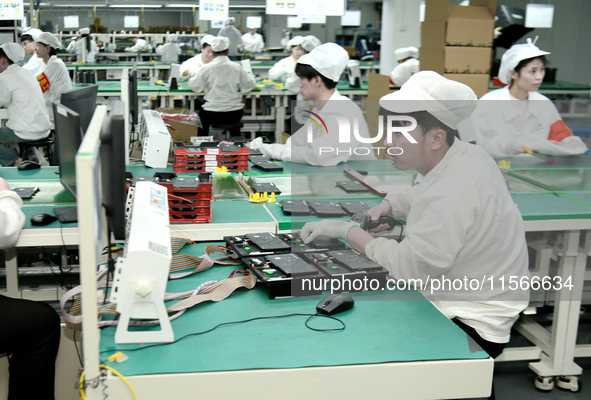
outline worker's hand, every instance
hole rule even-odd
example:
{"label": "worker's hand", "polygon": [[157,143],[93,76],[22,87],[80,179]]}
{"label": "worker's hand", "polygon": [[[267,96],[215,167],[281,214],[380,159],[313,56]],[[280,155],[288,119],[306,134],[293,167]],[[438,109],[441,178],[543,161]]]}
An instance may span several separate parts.
{"label": "worker's hand", "polygon": [[219,145],[221,146],[222,145],[234,145],[234,142],[228,141],[220,141]]}
{"label": "worker's hand", "polygon": [[[385,216],[392,216],[392,211],[390,201],[384,200],[379,204],[371,209],[367,212],[371,218],[372,221],[378,221],[380,217]],[[376,228],[368,230],[371,232],[379,232],[384,231],[389,229],[388,224],[380,224]]]}
{"label": "worker's hand", "polygon": [[329,220],[325,220],[321,221],[307,223],[303,228],[300,235],[305,244],[309,243],[319,236],[327,236],[336,239],[345,239],[349,230],[356,225],[350,222]]}
{"label": "worker's hand", "polygon": [[565,138],[560,142],[557,144],[560,146],[567,149],[573,150],[586,148],[586,146],[578,136],[570,136]]}
{"label": "worker's hand", "polygon": [[6,190],[10,190],[10,189],[6,181],[2,178],[0,178],[0,191]]}
{"label": "worker's hand", "polygon": [[189,70],[185,70],[182,72],[182,76],[187,76],[189,74]]}
{"label": "worker's hand", "polygon": [[516,155],[520,154],[525,151],[521,143],[517,141],[509,141],[506,146],[505,152],[509,155]]}

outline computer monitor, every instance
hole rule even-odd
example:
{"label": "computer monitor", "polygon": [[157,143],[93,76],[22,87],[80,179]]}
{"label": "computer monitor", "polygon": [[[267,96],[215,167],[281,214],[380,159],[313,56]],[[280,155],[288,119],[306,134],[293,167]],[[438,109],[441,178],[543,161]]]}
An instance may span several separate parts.
{"label": "computer monitor", "polygon": [[58,157],[60,181],[66,190],[76,199],[76,175],[75,160],[76,154],[82,142],[83,134],[81,127],[81,122],[80,115],[72,110],[57,102],[53,102],[53,107],[55,130],[55,146]]}
{"label": "computer monitor", "polygon": [[126,152],[125,141],[125,129],[124,104],[121,100],[113,103],[112,108],[103,126],[100,137],[101,143],[100,153],[101,165],[101,178],[102,182],[101,187],[103,202],[108,225],[116,240],[125,240],[126,204],[127,193],[126,184],[125,161]]}
{"label": "computer monitor", "polygon": [[96,108],[96,104],[98,89],[97,85],[84,87],[67,91],[61,94],[61,104],[80,115],[80,121],[83,134],[87,130],[93,115]]}
{"label": "computer monitor", "polygon": [[138,92],[138,83],[137,70],[134,69],[129,72],[128,87],[129,104],[130,122],[132,128],[135,129],[135,127],[139,122],[139,115]]}

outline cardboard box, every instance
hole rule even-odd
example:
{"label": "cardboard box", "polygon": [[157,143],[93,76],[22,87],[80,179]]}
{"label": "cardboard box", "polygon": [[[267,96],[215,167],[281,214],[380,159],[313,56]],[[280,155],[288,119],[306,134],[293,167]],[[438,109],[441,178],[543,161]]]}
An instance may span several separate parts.
{"label": "cardboard box", "polygon": [[425,0],[425,21],[447,21],[449,14],[450,4],[449,0]]}
{"label": "cardboard box", "polygon": [[446,25],[446,21],[425,21],[421,23],[421,47],[441,47],[445,46]]}
{"label": "cardboard box", "polygon": [[497,10],[498,0],[470,0],[470,6],[486,7],[489,11],[493,18],[494,19],[496,15]]}
{"label": "cardboard box", "polygon": [[434,71],[440,74],[444,74],[444,64],[445,58],[444,59],[445,51],[444,53],[445,46],[434,47],[436,46],[431,47],[423,46],[419,49],[420,71],[427,70]]}
{"label": "cardboard box", "polygon": [[485,94],[489,92],[490,84],[490,75],[486,74],[444,74],[443,76],[448,79],[463,83],[467,85],[473,89],[478,98],[480,98]]}
{"label": "cardboard box", "polygon": [[447,22],[447,27],[445,40],[447,45],[454,46],[462,46],[491,47],[493,43],[493,34],[495,26],[494,15],[492,15],[487,7],[462,6],[452,5],[450,8],[449,18]]}
{"label": "cardboard box", "polygon": [[[169,125],[168,130],[171,136],[175,142],[180,141],[185,144],[192,145],[191,136],[198,136],[198,128],[196,124],[197,123],[182,121],[164,120],[165,124]],[[176,114],[187,115],[195,112],[193,112],[187,109],[158,109],[157,111],[163,114]]]}
{"label": "cardboard box", "polygon": [[[492,49],[484,47],[470,47],[446,46],[444,49],[444,59],[443,70],[445,73],[474,74],[489,74],[490,72],[492,60]],[[421,54],[421,69],[423,69],[423,57]]]}

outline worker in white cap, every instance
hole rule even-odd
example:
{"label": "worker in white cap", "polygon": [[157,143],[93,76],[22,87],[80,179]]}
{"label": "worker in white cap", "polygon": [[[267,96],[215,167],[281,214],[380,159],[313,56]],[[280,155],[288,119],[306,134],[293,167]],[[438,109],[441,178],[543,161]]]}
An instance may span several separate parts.
{"label": "worker in white cap", "polygon": [[545,74],[546,55],[551,53],[539,49],[535,44],[537,38],[533,41],[528,37],[527,43],[514,45],[503,54],[499,71],[499,78],[505,87],[485,94],[480,100],[478,106],[471,119],[475,130],[477,143],[494,157],[503,157],[516,155],[533,150],[548,154],[555,151],[561,155],[587,153],[587,148],[581,139],[573,134],[564,122],[552,101],[538,92]]}
{"label": "worker in white cap", "polygon": [[244,51],[254,53],[262,52],[264,48],[264,41],[262,36],[257,32],[257,28],[249,28],[249,32],[244,34],[241,39],[243,45]]}
{"label": "worker in white cap", "polygon": [[[265,156],[279,160],[321,166],[330,166],[351,160],[375,159],[372,143],[368,143],[370,138],[369,130],[361,109],[347,97],[341,95],[335,87],[349,60],[348,53],[340,46],[334,43],[326,43],[315,48],[309,53],[299,58],[295,71],[300,79],[300,90],[303,100],[313,100],[314,109],[305,112],[309,118],[305,125],[287,139],[286,144],[264,144],[261,137],[249,143],[251,149],[261,151]],[[340,142],[341,124],[344,120],[349,129],[350,142]],[[321,129],[319,120],[322,121]]]}
{"label": "worker in white cap", "polygon": [[79,62],[84,62],[91,63],[95,62],[96,55],[98,52],[98,47],[90,35],[90,28],[83,28],[78,31],[80,35],[73,44],[71,51],[76,54],[76,60]]}
{"label": "worker in white cap", "polygon": [[[0,127],[0,165],[5,166],[18,166],[23,160],[16,154],[10,151],[4,144],[23,143],[39,140],[47,137],[50,132],[50,125],[41,88],[30,70],[21,68],[17,65],[24,57],[24,50],[20,45],[13,43],[5,43],[0,46],[0,107],[6,107],[8,111],[8,120],[5,127]],[[31,161],[38,162],[34,148],[26,146],[25,159]]]}
{"label": "worker in white cap", "polygon": [[134,38],[133,37],[132,41],[134,44],[133,46],[123,49],[127,52],[134,52],[136,53],[149,50],[148,49],[148,45],[146,40],[139,36]]}
{"label": "worker in white cap", "polygon": [[277,81],[286,81],[289,76],[294,72],[297,61],[304,53],[304,51],[301,45],[305,37],[300,36],[295,36],[288,41],[288,48],[290,49],[291,55],[278,61],[269,71],[268,76],[270,80]]}
{"label": "worker in white cap", "polygon": [[206,35],[201,38],[200,45],[201,53],[187,60],[182,63],[179,69],[179,80],[183,81],[187,80],[196,75],[199,70],[205,65],[211,62],[214,57],[214,53],[211,47],[212,40],[216,37],[210,35]]}
{"label": "worker in white cap", "polygon": [[[310,35],[303,38],[299,46],[301,50],[302,55],[310,53],[314,49],[322,44],[320,40],[316,36]],[[293,72],[288,77],[285,83],[285,87],[294,93],[299,93],[299,85],[300,79],[295,73],[295,66]]]}
{"label": "worker in white cap", "polygon": [[36,52],[36,43],[34,37],[42,33],[39,29],[31,28],[25,30],[21,36],[20,39],[26,53],[30,55],[29,61],[21,67],[30,70],[35,77],[42,72],[45,67],[45,64],[41,58],[37,57]]}
{"label": "worker in white cap", "polygon": [[57,38],[52,34],[48,32],[44,32],[36,37],[37,47],[37,55],[42,58],[46,66],[43,72],[36,77],[38,81],[44,96],[48,114],[51,122],[53,119],[53,114],[52,103],[55,101],[60,101],[61,94],[72,89],[72,85],[71,78],[63,61],[57,57],[57,49],[61,48],[61,44]]}
{"label": "worker in white cap", "polygon": [[[217,123],[227,125],[238,124],[242,119],[244,105],[242,101],[243,95],[254,89],[256,85],[255,79],[243,69],[240,64],[232,62],[228,57],[229,47],[229,39],[225,37],[216,37],[212,40],[211,47],[214,53],[214,60],[202,67],[198,72],[189,82],[189,88],[197,93],[204,92],[204,98],[205,102],[199,115],[203,126],[203,135],[208,136],[210,125]],[[240,136],[240,128],[230,131],[231,136]]]}
{"label": "worker in white cap", "polygon": [[226,20],[224,28],[220,29],[217,37],[225,37],[229,39],[229,55],[230,59],[234,60],[238,53],[242,48],[242,43],[241,34],[239,30],[234,26],[235,22],[235,17],[231,17]]}
{"label": "worker in white cap", "polygon": [[178,37],[176,34],[169,34],[166,39],[167,43],[163,45],[158,46],[156,49],[156,53],[161,55],[161,61],[166,62],[178,63],[179,56],[182,52],[180,47],[177,43]]}
{"label": "worker in white cap", "polygon": [[411,75],[419,71],[418,48],[410,46],[412,47],[405,47],[397,49],[394,53],[398,64],[392,71],[390,75],[390,83],[395,86],[401,86],[408,81]]}
{"label": "worker in white cap", "polygon": [[[391,191],[381,203],[367,212],[374,221],[386,216],[406,220],[405,237],[401,242],[374,237],[354,223],[341,221],[324,221],[305,224],[300,235],[306,244],[318,236],[346,239],[354,249],[386,268],[396,281],[422,280],[425,284],[415,286],[443,313],[465,331],[493,358],[499,356],[509,339],[511,327],[528,304],[529,290],[498,285],[479,285],[478,290],[468,287],[436,286],[446,279],[451,282],[482,281],[483,277],[495,282],[506,276],[529,279],[527,250],[523,220],[507,189],[504,179],[494,160],[481,147],[454,138],[459,122],[471,116],[478,99],[468,86],[445,78],[432,71],[423,71],[413,75],[399,90],[380,98],[381,114],[386,124],[401,129],[384,142],[396,169],[418,171],[415,185],[404,191]],[[375,230],[384,231],[384,223]]]}

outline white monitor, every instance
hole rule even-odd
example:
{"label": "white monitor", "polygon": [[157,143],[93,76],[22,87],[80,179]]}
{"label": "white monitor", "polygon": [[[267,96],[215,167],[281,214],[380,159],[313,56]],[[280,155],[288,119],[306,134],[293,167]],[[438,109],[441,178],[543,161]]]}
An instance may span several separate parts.
{"label": "white monitor", "polygon": [[297,16],[290,16],[288,17],[287,18],[287,27],[290,28],[300,28],[302,27],[302,23],[301,19]]}
{"label": "white monitor", "polygon": [[305,14],[314,15],[337,16],[342,16],[345,11],[345,0],[266,0],[266,14],[287,15],[300,15]]}
{"label": "white monitor", "polygon": [[64,29],[78,29],[79,27],[79,16],[77,15],[72,15],[70,16],[64,16]]}
{"label": "white monitor", "polygon": [[24,17],[24,13],[23,0],[3,0],[0,4],[0,20],[22,20]]}
{"label": "white monitor", "polygon": [[246,20],[246,24],[247,28],[261,28],[262,24],[262,17],[260,16],[248,16]]}
{"label": "white monitor", "polygon": [[300,15],[297,17],[299,17],[302,22],[302,23],[311,24],[325,24],[326,22],[326,16],[324,15]]}
{"label": "white monitor", "polygon": [[551,28],[553,20],[554,6],[553,4],[533,4],[529,3],[531,4],[527,4],[526,12],[525,25],[528,28]]}
{"label": "white monitor", "polygon": [[171,65],[168,82],[169,88],[172,83],[172,79],[175,78],[177,78],[179,75],[180,68],[180,64],[177,64],[173,63]]}
{"label": "white monitor", "polygon": [[359,10],[347,10],[343,16],[341,18],[341,25],[344,26],[360,26],[361,22],[361,11]]}
{"label": "white monitor", "polygon": [[139,28],[139,16],[124,16],[124,28]]}

